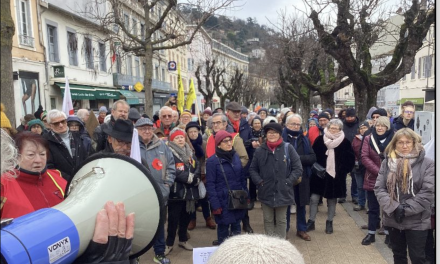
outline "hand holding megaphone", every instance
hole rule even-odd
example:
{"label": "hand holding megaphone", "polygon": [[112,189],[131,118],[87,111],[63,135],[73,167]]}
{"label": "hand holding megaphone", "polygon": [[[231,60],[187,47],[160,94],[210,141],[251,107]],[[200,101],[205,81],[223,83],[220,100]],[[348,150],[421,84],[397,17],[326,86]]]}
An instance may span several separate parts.
{"label": "hand holding megaphone", "polygon": [[98,212],[96,220],[93,238],[83,255],[77,259],[76,259],[74,263],[99,263],[103,261],[119,261],[128,260],[131,249],[132,241],[134,233],[134,213],[125,216],[125,207],[123,203],[118,203],[115,205],[112,201],[108,201],[103,209]]}

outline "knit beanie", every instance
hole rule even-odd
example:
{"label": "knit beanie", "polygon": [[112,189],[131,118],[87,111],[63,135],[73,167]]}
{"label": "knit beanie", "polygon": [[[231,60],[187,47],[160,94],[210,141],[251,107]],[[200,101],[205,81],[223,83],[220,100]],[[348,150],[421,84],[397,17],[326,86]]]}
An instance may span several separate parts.
{"label": "knit beanie", "polygon": [[188,116],[192,117],[192,115],[190,111],[186,109],[184,110],[183,111],[180,116],[186,115],[190,115]]}
{"label": "knit beanie", "polygon": [[43,123],[40,119],[34,119],[30,121],[27,124],[27,130],[30,131],[31,131],[32,126],[37,125],[41,126],[42,129],[46,128],[45,127]]}
{"label": "knit beanie", "polygon": [[282,134],[282,130],[283,130],[282,126],[279,124],[274,122],[270,122],[270,123],[264,126],[264,131],[267,135],[267,131],[270,130],[274,130],[280,134]]}
{"label": "knit beanie", "polygon": [[243,106],[241,112],[243,114],[248,114],[248,109],[247,108]]}
{"label": "knit beanie", "polygon": [[332,109],[328,108],[329,109],[325,109],[324,112],[326,112],[330,113],[330,114],[333,118],[334,114],[334,111]]}
{"label": "knit beanie", "polygon": [[101,106],[99,109],[99,113],[103,112],[107,113],[108,110],[107,109],[105,106]]}
{"label": "knit beanie", "polygon": [[228,137],[232,138],[232,135],[226,131],[225,130],[222,130],[218,131],[215,135],[215,145],[218,146],[224,139]]}
{"label": "knit beanie", "polygon": [[387,112],[386,110],[382,108],[380,108],[376,109],[376,110],[372,112],[371,116],[373,116],[375,114],[379,114],[381,116],[387,116]]}
{"label": "knit beanie", "polygon": [[303,256],[294,245],[287,240],[272,236],[269,236],[261,234],[241,234],[243,235],[233,236],[226,240],[219,246],[217,250],[212,253],[208,260],[207,264],[222,264],[226,263],[230,264],[253,263],[272,263],[295,264],[304,264],[305,262]]}
{"label": "knit beanie", "polygon": [[4,112],[5,111],[5,107],[3,103],[1,103],[0,108],[0,112],[1,116],[0,125],[1,128],[12,128],[12,126],[8,118]]}
{"label": "knit beanie", "polygon": [[319,120],[319,119],[324,118],[328,119],[329,120],[330,120],[328,116],[328,115],[323,112],[322,113],[318,115],[318,122]]}
{"label": "knit beanie", "polygon": [[362,126],[366,126],[368,129],[370,126],[368,121],[363,121],[365,122],[360,123],[359,128],[358,126],[359,130]]}
{"label": "knit beanie", "polygon": [[40,119],[43,120],[47,115],[47,111],[43,111],[41,114],[41,115]]}
{"label": "knit beanie", "polygon": [[311,114],[318,115],[318,112],[316,110],[312,110],[311,112],[310,110],[309,116]]}
{"label": "knit beanie", "polygon": [[375,125],[381,124],[379,125],[385,125],[387,128],[388,131],[390,128],[390,121],[388,117],[384,116],[381,116],[377,119],[376,120]]}
{"label": "knit beanie", "polygon": [[210,116],[212,116],[212,112],[211,109],[206,108],[203,112],[203,114],[201,115],[208,114]]}
{"label": "knit beanie", "polygon": [[185,130],[187,133],[188,129],[193,128],[193,127],[198,129],[200,132],[201,128],[198,122],[190,121],[192,122],[190,122],[186,125]]}
{"label": "knit beanie", "polygon": [[287,108],[282,108],[280,112],[284,115],[288,112],[292,110],[291,109],[286,107]]}
{"label": "knit beanie", "polygon": [[346,111],[346,117],[356,117],[356,113],[355,109],[351,108],[348,108]]}
{"label": "knit beanie", "polygon": [[268,114],[268,110],[265,108],[260,108],[257,113],[258,115],[263,111],[267,112],[265,113]]}
{"label": "knit beanie", "polygon": [[185,131],[182,129],[177,127],[175,128],[170,132],[169,136],[169,140],[172,141],[174,140],[174,138],[180,135],[185,137]]}

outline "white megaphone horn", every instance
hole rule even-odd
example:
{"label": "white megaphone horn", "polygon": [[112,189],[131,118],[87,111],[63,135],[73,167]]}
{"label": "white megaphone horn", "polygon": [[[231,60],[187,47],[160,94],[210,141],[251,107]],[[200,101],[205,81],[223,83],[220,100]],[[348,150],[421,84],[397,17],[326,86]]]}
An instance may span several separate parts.
{"label": "white megaphone horn", "polygon": [[93,236],[97,213],[102,209],[107,201],[124,202],[126,214],[135,212],[135,228],[130,259],[138,257],[147,251],[153,244],[159,225],[163,224],[165,212],[163,198],[160,188],[148,169],[133,159],[121,155],[110,153],[99,153],[87,158],[77,171],[66,189],[67,198],[61,203],[51,208],[42,209],[15,219],[6,225],[2,222],[1,237],[1,256],[3,261],[9,264],[22,263],[58,263],[71,263],[85,251]]}

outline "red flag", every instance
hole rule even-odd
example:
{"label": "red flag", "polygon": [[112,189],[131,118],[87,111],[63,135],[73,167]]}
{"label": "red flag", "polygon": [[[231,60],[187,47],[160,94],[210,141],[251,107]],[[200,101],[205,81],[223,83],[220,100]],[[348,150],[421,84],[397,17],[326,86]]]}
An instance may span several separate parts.
{"label": "red flag", "polygon": [[62,110],[67,116],[74,115],[74,111],[71,97],[70,88],[67,76],[65,78],[65,88],[63,102]]}
{"label": "red flag", "polygon": [[115,62],[116,58],[116,53],[114,45],[112,47],[113,54],[112,57],[112,64]]}

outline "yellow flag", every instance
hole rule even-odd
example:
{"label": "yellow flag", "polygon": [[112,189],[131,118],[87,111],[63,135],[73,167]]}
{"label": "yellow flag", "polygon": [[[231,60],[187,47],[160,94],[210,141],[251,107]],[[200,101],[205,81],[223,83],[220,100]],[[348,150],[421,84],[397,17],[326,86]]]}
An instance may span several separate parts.
{"label": "yellow flag", "polygon": [[184,89],[181,76],[180,68],[179,64],[177,64],[178,72],[178,86],[177,103],[177,108],[180,113],[182,113],[184,109],[183,110],[184,104]]}
{"label": "yellow flag", "polygon": [[191,78],[190,83],[190,87],[186,100],[186,104],[185,109],[191,110],[192,105],[195,99],[196,99],[196,95],[193,81]]}

